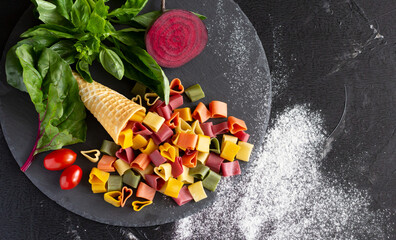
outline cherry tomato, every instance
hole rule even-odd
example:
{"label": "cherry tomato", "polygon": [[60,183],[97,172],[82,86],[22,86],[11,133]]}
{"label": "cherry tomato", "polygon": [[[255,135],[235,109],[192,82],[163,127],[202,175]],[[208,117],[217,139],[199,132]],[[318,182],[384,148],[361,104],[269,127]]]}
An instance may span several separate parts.
{"label": "cherry tomato", "polygon": [[62,173],[60,179],[60,185],[61,189],[68,190],[73,188],[77,186],[79,183],[82,177],[82,170],[79,166],[75,165],[74,165],[67,167]]}
{"label": "cherry tomato", "polygon": [[76,153],[69,149],[65,148],[53,151],[47,155],[44,159],[44,167],[49,170],[54,171],[61,170],[66,168],[70,166],[75,162],[77,155]]}

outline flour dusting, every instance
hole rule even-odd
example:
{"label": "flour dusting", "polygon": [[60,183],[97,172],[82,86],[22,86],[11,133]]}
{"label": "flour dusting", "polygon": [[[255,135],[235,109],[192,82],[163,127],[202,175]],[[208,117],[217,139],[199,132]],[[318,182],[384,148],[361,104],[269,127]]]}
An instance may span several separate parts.
{"label": "flour dusting", "polygon": [[370,209],[371,200],[367,193],[352,186],[344,186],[325,178],[319,170],[322,158],[322,149],[326,139],[326,134],[322,127],[322,118],[320,114],[313,112],[306,105],[298,105],[293,108],[287,109],[277,117],[272,126],[268,131],[264,144],[253,158],[247,171],[233,181],[229,178],[223,178],[218,188],[219,193],[218,198],[213,206],[187,218],[178,221],[175,225],[175,239],[202,239],[206,238],[217,239],[361,239],[386,239],[390,228],[389,213],[385,211],[374,211]]}

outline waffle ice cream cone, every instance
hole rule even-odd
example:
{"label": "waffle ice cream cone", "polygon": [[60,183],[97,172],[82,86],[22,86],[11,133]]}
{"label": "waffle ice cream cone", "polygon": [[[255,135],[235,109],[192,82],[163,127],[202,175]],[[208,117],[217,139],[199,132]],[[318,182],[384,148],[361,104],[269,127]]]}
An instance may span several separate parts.
{"label": "waffle ice cream cone", "polygon": [[145,108],[130,100],[121,94],[99,83],[94,81],[91,83],[86,82],[78,73],[74,72],[72,73],[78,83],[80,96],[85,106],[101,124],[113,139],[115,143],[119,144],[118,140],[120,134],[134,114],[140,111],[145,112]]}

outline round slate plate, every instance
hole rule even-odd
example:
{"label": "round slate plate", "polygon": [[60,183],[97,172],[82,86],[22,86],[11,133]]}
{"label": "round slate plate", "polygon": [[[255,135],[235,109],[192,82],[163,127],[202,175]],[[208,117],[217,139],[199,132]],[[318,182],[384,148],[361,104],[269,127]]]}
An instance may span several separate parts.
{"label": "round slate plate", "polygon": [[[260,41],[255,30],[247,18],[236,4],[229,0],[205,0],[201,1],[189,0],[177,1],[168,0],[167,9],[181,8],[200,13],[209,17],[205,21],[209,35],[209,42],[204,52],[187,64],[177,69],[164,69],[170,80],[178,76],[186,87],[199,83],[207,96],[202,100],[206,104],[213,100],[219,100],[229,103],[228,108],[229,114],[244,119],[251,135],[250,142],[258,146],[262,143],[269,118],[271,97],[271,84],[267,60]],[[73,212],[89,219],[103,223],[122,226],[139,227],[161,224],[177,220],[206,207],[216,200],[216,193],[207,191],[208,198],[197,203],[191,202],[179,208],[170,198],[160,194],[156,194],[153,205],[139,212],[133,212],[129,199],[127,206],[123,208],[114,208],[103,200],[103,194],[92,194],[88,180],[89,171],[94,165],[79,155],[76,163],[83,168],[84,174],[80,184],[76,188],[66,191],[61,190],[58,183],[61,172],[53,172],[45,170],[42,164],[45,153],[36,156],[34,162],[26,172],[26,176],[45,194],[60,205]],[[38,125],[36,112],[27,94],[14,89],[7,84],[4,69],[5,51],[1,62],[2,72],[0,86],[0,118],[5,138],[14,157],[20,166],[24,163],[33,146]],[[111,139],[105,131],[92,115],[88,114],[87,119],[88,129],[86,142],[68,147],[76,151],[99,148],[103,139]],[[116,90],[129,97],[133,83],[127,79],[120,81],[113,78],[97,65],[92,65],[91,70],[94,79]],[[11,34],[6,49],[7,50],[18,41],[18,36],[27,29],[37,23],[30,8],[22,17]],[[144,11],[156,10],[159,6],[151,1]],[[242,171],[246,171],[249,164],[241,162]],[[258,147],[256,147],[251,161],[256,159]],[[231,180],[238,184],[238,175]]]}

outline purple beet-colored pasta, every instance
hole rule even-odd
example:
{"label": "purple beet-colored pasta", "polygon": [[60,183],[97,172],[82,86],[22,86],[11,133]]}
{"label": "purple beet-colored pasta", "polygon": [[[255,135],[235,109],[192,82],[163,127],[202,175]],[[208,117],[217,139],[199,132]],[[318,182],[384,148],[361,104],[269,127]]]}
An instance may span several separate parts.
{"label": "purple beet-colored pasta", "polygon": [[145,137],[148,136],[152,135],[152,132],[141,123],[139,122],[134,122],[132,126],[132,130],[134,135],[137,135],[138,134]]}
{"label": "purple beet-colored pasta", "polygon": [[171,138],[173,135],[174,134],[171,128],[169,128],[166,124],[162,124],[161,128],[155,133],[152,136],[152,138],[154,142],[157,146],[161,144],[163,142]]}
{"label": "purple beet-colored pasta", "polygon": [[240,141],[247,142],[250,136],[249,134],[243,131],[238,131],[240,132],[237,132],[233,135],[236,136]]}
{"label": "purple beet-colored pasta", "polygon": [[115,153],[116,157],[123,160],[129,164],[134,160],[135,156],[134,152],[132,147],[124,149],[121,148]]}
{"label": "purple beet-colored pasta", "polygon": [[219,155],[214,153],[210,153],[206,161],[205,165],[207,166],[213,171],[217,173],[221,172],[220,171],[221,166],[224,160],[224,159],[219,156]]}
{"label": "purple beet-colored pasta", "polygon": [[174,201],[180,206],[181,206],[193,200],[193,198],[187,187],[188,186],[183,186],[181,189],[177,198],[173,198]]}
{"label": "purple beet-colored pasta", "polygon": [[236,159],[235,161],[231,162],[222,163],[221,167],[222,175],[223,176],[229,176],[240,175],[241,173],[241,171],[239,163]]}
{"label": "purple beet-colored pasta", "polygon": [[169,105],[172,111],[177,108],[183,105],[183,96],[179,94],[175,95],[174,95],[170,97],[169,101]]}
{"label": "purple beet-colored pasta", "polygon": [[172,110],[170,106],[169,105],[165,105],[163,106],[159,106],[156,111],[158,114],[160,116],[165,118],[165,120],[169,120],[170,119],[172,114]]}
{"label": "purple beet-colored pasta", "polygon": [[174,178],[176,178],[182,174],[183,173],[182,158],[180,157],[176,157],[174,162],[170,162],[170,163],[172,167],[172,174]]}
{"label": "purple beet-colored pasta", "polygon": [[157,108],[162,105],[165,105],[163,101],[159,100],[157,100],[154,104],[154,106],[153,104],[149,110],[151,112],[156,112]]}
{"label": "purple beet-colored pasta", "polygon": [[220,134],[223,134],[228,132],[229,131],[228,122],[224,122],[214,125],[213,126],[213,134],[216,136]]}
{"label": "purple beet-colored pasta", "polygon": [[154,174],[146,174],[145,177],[145,179],[148,185],[153,188],[157,190],[157,191],[160,190],[165,183],[165,181],[160,177]]}
{"label": "purple beet-colored pasta", "polygon": [[149,158],[153,164],[157,167],[162,164],[166,162],[166,159],[162,156],[158,150],[154,150],[149,156]]}
{"label": "purple beet-colored pasta", "polygon": [[213,137],[215,137],[215,135],[213,131],[213,123],[211,122],[207,122],[200,124],[200,126],[202,130],[205,133],[203,134],[212,138]]}

